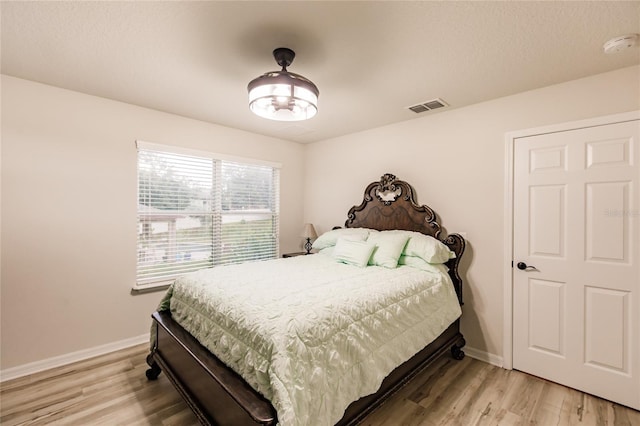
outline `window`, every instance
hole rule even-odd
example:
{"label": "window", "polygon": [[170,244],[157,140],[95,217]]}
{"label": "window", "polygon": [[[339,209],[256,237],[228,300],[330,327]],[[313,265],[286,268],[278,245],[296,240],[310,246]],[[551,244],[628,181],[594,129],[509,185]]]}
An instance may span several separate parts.
{"label": "window", "polygon": [[136,288],[140,289],[168,284],[177,276],[200,269],[226,264],[274,258],[278,255],[279,207],[279,165],[243,159],[231,159],[223,156],[146,143],[138,141],[138,200],[137,277]]}

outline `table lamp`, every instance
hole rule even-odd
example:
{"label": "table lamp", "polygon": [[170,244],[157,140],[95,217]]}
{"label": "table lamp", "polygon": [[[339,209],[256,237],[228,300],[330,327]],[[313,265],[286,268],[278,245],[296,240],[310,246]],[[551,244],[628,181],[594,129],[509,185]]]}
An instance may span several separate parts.
{"label": "table lamp", "polygon": [[304,226],[303,232],[302,232],[301,236],[306,239],[306,241],[304,245],[305,251],[306,249],[306,254],[309,254],[311,250],[312,246],[311,239],[314,239],[318,237],[318,236],[314,227],[312,223],[306,223]]}

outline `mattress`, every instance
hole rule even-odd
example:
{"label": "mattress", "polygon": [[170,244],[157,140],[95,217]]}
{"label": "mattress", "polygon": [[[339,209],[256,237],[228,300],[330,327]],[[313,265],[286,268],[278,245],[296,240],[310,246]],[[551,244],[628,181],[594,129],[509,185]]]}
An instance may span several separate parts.
{"label": "mattress", "polygon": [[387,375],[433,340],[461,315],[461,311],[453,285],[443,266],[424,269],[402,266],[392,269],[375,266],[362,268],[336,262],[331,256],[318,254],[205,269],[182,277],[175,281],[161,304],[161,309],[170,309],[173,319],[270,401],[276,410],[280,425],[332,425],[341,418],[350,403],[377,390]]}

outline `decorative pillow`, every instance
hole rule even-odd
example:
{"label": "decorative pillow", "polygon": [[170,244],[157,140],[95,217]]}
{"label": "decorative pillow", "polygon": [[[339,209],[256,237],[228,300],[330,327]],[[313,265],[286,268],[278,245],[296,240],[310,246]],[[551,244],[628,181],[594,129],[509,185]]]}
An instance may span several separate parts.
{"label": "decorative pillow", "polygon": [[435,238],[418,232],[410,231],[392,231],[410,236],[402,255],[419,257],[429,263],[436,264],[445,263],[449,260],[455,257],[455,253],[450,250],[445,244]]}
{"label": "decorative pillow", "polygon": [[449,270],[447,266],[443,264],[432,264],[427,262],[423,259],[419,257],[401,255],[398,262],[398,266],[406,265],[414,268],[430,272],[437,272],[447,274]]}
{"label": "decorative pillow", "polygon": [[366,239],[369,234],[369,230],[364,228],[341,228],[328,231],[319,236],[312,244],[312,248],[316,250],[320,250],[328,247],[335,246],[339,237],[347,237],[352,240],[363,241]]}
{"label": "decorative pillow", "polygon": [[389,268],[395,268],[406,244],[409,239],[409,236],[405,234],[388,231],[377,232],[369,235],[367,242],[374,243],[376,247],[369,261],[369,264]]}
{"label": "decorative pillow", "polygon": [[333,253],[333,257],[339,262],[340,262],[361,267],[367,266],[370,257],[375,247],[375,245],[366,241],[362,241],[352,240],[348,237],[344,237],[337,240]]}

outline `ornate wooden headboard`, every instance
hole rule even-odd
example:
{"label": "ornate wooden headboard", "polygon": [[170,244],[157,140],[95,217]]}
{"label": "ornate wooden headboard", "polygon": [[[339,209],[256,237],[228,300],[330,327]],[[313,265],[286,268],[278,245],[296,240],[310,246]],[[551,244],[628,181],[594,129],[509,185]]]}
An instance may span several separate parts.
{"label": "ornate wooden headboard", "polygon": [[436,214],[429,206],[416,204],[413,188],[406,182],[398,179],[393,175],[388,173],[382,176],[380,181],[370,183],[365,190],[363,202],[359,205],[352,207],[349,211],[345,227],[351,228],[360,227],[381,230],[392,230],[396,229],[420,232],[438,239],[445,244],[456,254],[456,258],[449,260],[447,265],[459,299],[462,305],[462,281],[458,272],[458,266],[465,248],[465,239],[458,234],[451,234],[445,238],[441,238],[441,227],[436,218]]}

